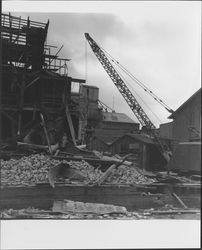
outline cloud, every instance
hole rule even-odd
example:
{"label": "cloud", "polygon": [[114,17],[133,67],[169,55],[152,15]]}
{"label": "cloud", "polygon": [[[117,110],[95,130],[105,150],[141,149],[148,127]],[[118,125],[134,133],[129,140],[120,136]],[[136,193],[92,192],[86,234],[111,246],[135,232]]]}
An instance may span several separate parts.
{"label": "cloud", "polygon": [[[176,109],[197,90],[200,88],[200,72],[201,48],[200,37],[201,33],[200,14],[199,6],[194,2],[143,2],[133,2],[135,8],[126,10],[127,3],[121,12],[107,13],[19,13],[23,18],[29,15],[32,20],[47,22],[48,18],[50,22],[48,33],[48,43],[52,45],[65,45],[59,55],[64,58],[71,58],[69,65],[69,74],[74,77],[83,78],[87,75],[87,83],[100,87],[100,99],[108,105],[112,107],[114,98],[114,104],[117,112],[125,112],[132,118],[134,116],[123,98],[120,94],[103,68],[100,64],[87,43],[84,36],[85,32],[89,33],[95,41],[114,57],[172,108]],[[146,104],[142,103],[141,99],[137,98],[145,110],[154,120],[157,125],[159,123],[156,118],[152,117],[154,112],[165,122],[167,121],[168,113],[134,83],[130,82],[134,89],[133,94],[138,93]],[[148,105],[151,108],[152,112],[148,109]],[[56,48],[53,52],[53,54],[57,52]]]}

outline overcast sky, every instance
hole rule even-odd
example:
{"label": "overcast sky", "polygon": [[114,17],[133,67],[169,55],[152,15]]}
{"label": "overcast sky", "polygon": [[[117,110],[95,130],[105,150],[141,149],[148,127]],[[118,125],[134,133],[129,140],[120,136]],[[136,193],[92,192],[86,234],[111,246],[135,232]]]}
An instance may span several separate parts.
{"label": "overcast sky", "polygon": [[[46,22],[49,18],[50,22],[48,33],[48,44],[59,46],[65,45],[59,55],[64,58],[70,58],[69,66],[69,75],[73,77],[86,79],[88,85],[95,85],[99,87],[99,92],[100,100],[112,107],[118,112],[122,112],[128,114],[133,120],[138,121],[93,53],[89,45],[87,43],[87,61],[86,58],[86,41],[84,35],[85,32],[89,33],[93,39],[158,96],[170,107],[175,110],[195,92],[201,87],[201,1],[173,1],[169,2],[163,1],[122,1],[118,2],[114,1],[110,2],[103,1],[97,2],[76,1],[72,3],[68,1],[59,4],[58,1],[53,1],[48,4],[41,1],[34,2],[30,1],[22,1],[15,5],[16,1],[3,1],[3,11],[9,11],[14,15],[26,18],[29,16],[31,20]],[[141,105],[152,121],[157,126],[161,123],[168,122],[169,113],[149,96],[134,82],[130,81],[128,85]]]}

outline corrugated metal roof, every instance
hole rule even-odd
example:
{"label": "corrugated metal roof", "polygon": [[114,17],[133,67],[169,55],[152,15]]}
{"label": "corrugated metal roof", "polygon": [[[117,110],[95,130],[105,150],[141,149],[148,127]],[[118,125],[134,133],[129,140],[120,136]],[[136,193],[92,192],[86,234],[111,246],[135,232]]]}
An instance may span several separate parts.
{"label": "corrugated metal roof", "polygon": [[108,122],[114,122],[118,123],[116,122],[123,123],[137,123],[125,114],[124,113],[108,112],[102,112],[103,116],[103,121]]}

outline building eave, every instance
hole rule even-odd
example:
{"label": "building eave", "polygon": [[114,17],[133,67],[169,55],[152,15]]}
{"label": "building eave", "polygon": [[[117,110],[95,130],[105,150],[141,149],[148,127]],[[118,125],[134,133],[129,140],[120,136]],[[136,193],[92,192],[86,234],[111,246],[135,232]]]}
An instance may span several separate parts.
{"label": "building eave", "polygon": [[176,114],[179,112],[192,100],[201,92],[201,88],[197,91],[186,101],[173,113],[167,118],[172,119],[176,116]]}

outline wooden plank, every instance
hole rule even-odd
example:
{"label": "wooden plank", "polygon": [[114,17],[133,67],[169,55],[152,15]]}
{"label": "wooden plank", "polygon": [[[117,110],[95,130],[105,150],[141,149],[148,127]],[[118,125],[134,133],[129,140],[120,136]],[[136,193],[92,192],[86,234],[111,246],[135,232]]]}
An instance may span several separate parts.
{"label": "wooden plank", "polygon": [[183,208],[188,208],[185,204],[176,193],[173,192],[172,194],[180,204]]}
{"label": "wooden plank", "polygon": [[187,214],[185,213],[189,214],[196,213],[200,213],[200,210],[198,209],[194,209],[180,210],[176,209],[174,210],[158,211],[159,210],[153,211],[150,212],[149,210],[148,214],[160,215],[175,214]]}
{"label": "wooden plank", "polygon": [[66,105],[65,109],[67,120],[69,125],[70,131],[74,145],[76,146],[75,133],[75,132],[72,121],[68,106],[67,102]]}
{"label": "wooden plank", "polygon": [[98,203],[110,204],[120,206],[125,206],[128,211],[133,211],[142,208],[160,207],[166,204],[172,203],[172,199],[166,195],[157,193],[149,194],[145,192],[139,192],[136,187],[100,186],[85,186],[65,185],[57,186],[53,189],[48,185],[41,186],[23,187],[16,187],[2,188],[1,186],[0,203],[1,209],[8,208],[24,208],[32,206],[36,208],[50,209],[52,207],[54,200],[62,200],[64,199],[76,201]]}
{"label": "wooden plank", "polygon": [[119,213],[126,214],[127,212],[126,208],[122,206],[106,205],[107,204],[97,203],[87,203],[75,201],[67,200],[55,200],[53,204],[53,212],[70,213],[68,212],[75,213],[91,213],[100,214],[115,213]]}
{"label": "wooden plank", "polygon": [[49,137],[48,133],[44,119],[43,115],[40,113],[41,121],[42,119],[42,124],[44,131],[46,139],[48,146],[49,151],[51,155],[53,154],[51,146]]}
{"label": "wooden plank", "polygon": [[65,160],[69,161],[71,160],[76,161],[80,161],[84,160],[90,164],[95,164],[99,165],[101,164],[103,166],[109,166],[113,164],[114,163],[116,163],[116,161],[112,160],[106,160],[94,158],[86,157],[85,156],[83,157],[78,158],[73,156],[67,156],[63,157],[59,156],[54,156],[51,158],[58,160]]}
{"label": "wooden plank", "polygon": [[112,172],[113,170],[125,162],[127,158],[131,156],[131,154],[127,154],[129,155],[126,155],[123,159],[118,161],[118,163],[112,165],[107,169],[105,173],[103,173],[103,174],[99,179],[97,182],[98,185],[101,185],[107,178]]}
{"label": "wooden plank", "polygon": [[107,178],[112,172],[116,167],[117,165],[118,164],[114,164],[110,166],[103,174],[95,184],[96,186],[96,184],[101,185]]}

